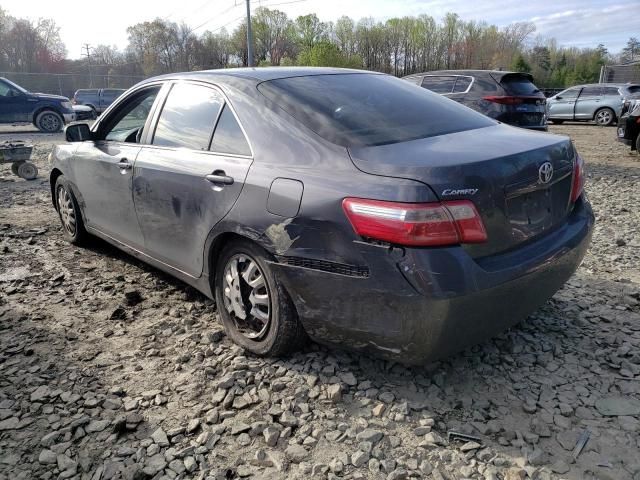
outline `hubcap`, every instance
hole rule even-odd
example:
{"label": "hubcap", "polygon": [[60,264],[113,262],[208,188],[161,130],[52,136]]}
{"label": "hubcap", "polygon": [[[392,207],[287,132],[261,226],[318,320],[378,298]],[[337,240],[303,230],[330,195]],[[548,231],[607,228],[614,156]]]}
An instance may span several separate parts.
{"label": "hubcap", "polygon": [[597,118],[598,123],[603,124],[609,124],[611,120],[611,113],[607,111],[602,111],[598,113]]}
{"label": "hubcap", "polygon": [[227,263],[224,270],[223,288],[224,306],[226,310],[232,318],[239,332],[248,339],[259,340],[267,333],[270,323],[270,300],[268,287],[263,273],[255,260],[244,254],[239,254],[232,257]]}
{"label": "hubcap", "polygon": [[58,186],[57,203],[62,224],[66,231],[71,235],[75,235],[76,229],[76,216],[71,196],[64,186]]}
{"label": "hubcap", "polygon": [[52,114],[45,114],[41,119],[41,124],[44,129],[48,131],[56,131],[60,128],[60,123],[59,119],[56,115]]}

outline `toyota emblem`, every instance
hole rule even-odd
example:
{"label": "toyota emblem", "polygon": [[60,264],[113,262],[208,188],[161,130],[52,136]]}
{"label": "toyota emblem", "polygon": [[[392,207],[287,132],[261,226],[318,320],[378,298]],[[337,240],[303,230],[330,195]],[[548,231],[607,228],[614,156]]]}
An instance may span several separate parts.
{"label": "toyota emblem", "polygon": [[546,184],[550,182],[553,176],[553,165],[549,162],[544,162],[539,168],[539,183]]}

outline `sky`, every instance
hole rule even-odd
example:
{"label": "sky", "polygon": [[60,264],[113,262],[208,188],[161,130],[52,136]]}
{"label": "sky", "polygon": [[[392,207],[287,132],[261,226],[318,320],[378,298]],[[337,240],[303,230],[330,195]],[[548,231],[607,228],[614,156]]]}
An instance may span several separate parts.
{"label": "sky", "polygon": [[[464,20],[480,20],[502,27],[518,21],[532,21],[536,26],[536,35],[546,38],[554,37],[561,46],[594,47],[602,43],[613,53],[619,53],[630,36],[640,37],[639,0],[541,0],[536,1],[456,0],[251,0],[252,9],[261,6],[283,10],[290,18],[315,12],[322,21],[335,20],[344,14],[357,20],[367,15],[382,21],[395,16],[416,15],[425,13],[439,20],[448,12],[455,12]],[[110,0],[105,2],[68,0],[57,2],[49,0],[2,0],[1,7],[11,15],[36,20],[40,17],[51,17],[61,28],[61,37],[67,48],[69,58],[80,58],[83,43],[114,45],[121,49],[127,45],[126,28],[130,25],[160,17],[173,21],[187,23],[199,33],[209,30],[218,31],[225,26],[231,32],[245,13],[245,0]]]}

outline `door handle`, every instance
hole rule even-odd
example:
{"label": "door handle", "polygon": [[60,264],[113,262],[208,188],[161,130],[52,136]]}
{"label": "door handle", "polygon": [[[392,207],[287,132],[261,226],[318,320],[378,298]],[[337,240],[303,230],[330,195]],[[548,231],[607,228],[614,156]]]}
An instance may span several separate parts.
{"label": "door handle", "polygon": [[118,163],[119,168],[124,170],[128,170],[132,168],[132,164],[130,163],[129,162],[127,158],[122,158]]}
{"label": "door handle", "polygon": [[234,179],[231,177],[226,175],[224,171],[220,170],[216,170],[211,174],[206,175],[205,178],[210,182],[215,184],[230,185],[234,184]]}

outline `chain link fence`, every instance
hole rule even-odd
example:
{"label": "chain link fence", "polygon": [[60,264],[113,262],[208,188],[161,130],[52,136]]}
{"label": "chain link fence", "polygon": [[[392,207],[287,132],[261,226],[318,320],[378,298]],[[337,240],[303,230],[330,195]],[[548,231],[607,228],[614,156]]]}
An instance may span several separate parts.
{"label": "chain link fence", "polygon": [[34,92],[53,94],[60,95],[71,98],[77,89],[94,88],[128,88],[147,77],[134,75],[92,75],[81,73],[30,73],[8,72],[0,72],[0,76],[8,79],[28,90]]}

